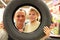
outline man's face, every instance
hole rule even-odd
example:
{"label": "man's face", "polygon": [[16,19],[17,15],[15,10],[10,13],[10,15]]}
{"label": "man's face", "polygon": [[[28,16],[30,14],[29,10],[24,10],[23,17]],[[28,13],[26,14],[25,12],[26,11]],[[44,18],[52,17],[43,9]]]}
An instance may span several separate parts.
{"label": "man's face", "polygon": [[14,18],[17,24],[23,24],[25,21],[25,12],[23,11],[19,11],[15,13],[15,18]]}

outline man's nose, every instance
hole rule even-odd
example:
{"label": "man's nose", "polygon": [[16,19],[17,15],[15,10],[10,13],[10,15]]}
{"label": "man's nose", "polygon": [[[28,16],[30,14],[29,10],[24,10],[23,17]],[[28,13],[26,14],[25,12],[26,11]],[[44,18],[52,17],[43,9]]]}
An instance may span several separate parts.
{"label": "man's nose", "polygon": [[24,18],[20,17],[19,20],[20,18],[20,20]]}

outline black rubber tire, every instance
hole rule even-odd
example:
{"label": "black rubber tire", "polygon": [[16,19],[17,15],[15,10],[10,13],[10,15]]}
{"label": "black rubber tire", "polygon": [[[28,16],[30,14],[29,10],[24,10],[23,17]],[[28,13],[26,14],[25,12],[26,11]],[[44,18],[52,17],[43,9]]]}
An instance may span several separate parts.
{"label": "black rubber tire", "polygon": [[[36,40],[41,38],[45,35],[43,31],[44,26],[47,26],[45,25],[50,26],[51,22],[51,19],[49,10],[45,4],[45,3],[40,0],[14,0],[10,2],[6,8],[4,12],[3,18],[3,22],[6,29],[8,33],[13,39],[18,40]],[[16,10],[20,7],[25,6],[25,5],[27,6],[31,6],[35,7],[40,13],[42,18],[41,22],[42,21],[39,27],[36,31],[29,33],[22,33],[18,31],[15,27],[13,23],[13,15]]]}

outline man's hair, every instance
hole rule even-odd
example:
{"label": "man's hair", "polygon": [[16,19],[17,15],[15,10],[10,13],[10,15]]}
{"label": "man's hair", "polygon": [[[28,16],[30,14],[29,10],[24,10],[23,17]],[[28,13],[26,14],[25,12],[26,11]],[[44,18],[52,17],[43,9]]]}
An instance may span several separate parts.
{"label": "man's hair", "polygon": [[17,10],[16,13],[19,11],[21,11],[25,13],[26,16],[26,11],[21,8]]}

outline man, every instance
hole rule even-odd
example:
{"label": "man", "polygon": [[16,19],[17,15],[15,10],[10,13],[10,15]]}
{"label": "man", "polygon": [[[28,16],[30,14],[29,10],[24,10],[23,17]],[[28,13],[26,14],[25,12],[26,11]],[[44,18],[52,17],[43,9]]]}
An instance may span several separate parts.
{"label": "man", "polygon": [[21,32],[23,32],[24,27],[25,23],[25,18],[26,14],[24,10],[22,9],[18,9],[20,10],[17,10],[14,16],[15,25],[17,29]]}

